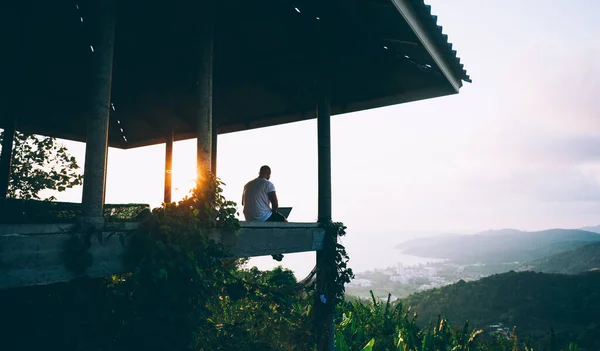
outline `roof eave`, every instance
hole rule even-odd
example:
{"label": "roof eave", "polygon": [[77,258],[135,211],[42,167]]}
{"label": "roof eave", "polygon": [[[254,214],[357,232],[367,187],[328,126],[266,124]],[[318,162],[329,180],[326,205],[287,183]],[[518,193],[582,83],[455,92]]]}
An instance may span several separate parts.
{"label": "roof eave", "polygon": [[411,28],[423,46],[431,56],[434,61],[453,88],[458,93],[462,83],[462,79],[455,75],[448,62],[444,58],[439,48],[435,43],[431,34],[427,31],[425,26],[421,21],[410,3],[410,0],[391,0],[397,9]]}

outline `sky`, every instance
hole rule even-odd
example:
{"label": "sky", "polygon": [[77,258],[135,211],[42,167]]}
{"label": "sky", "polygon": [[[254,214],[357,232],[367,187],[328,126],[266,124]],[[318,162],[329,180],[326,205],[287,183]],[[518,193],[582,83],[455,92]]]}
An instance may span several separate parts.
{"label": "sky", "polygon": [[[429,3],[473,80],[456,95],[331,117],[333,218],[348,225],[348,235],[343,239],[354,266],[359,269],[387,262],[380,250],[410,238],[426,235],[449,233],[472,233],[488,229],[511,228],[538,230],[550,228],[575,228],[600,224],[600,100],[597,95],[600,90],[600,24],[594,16],[600,12],[600,2],[584,0],[559,1],[545,0],[430,0]],[[218,136],[218,176],[226,183],[225,194],[229,199],[240,202],[242,186],[256,175],[260,166],[267,163],[273,170],[272,178],[282,206],[294,206],[290,221],[315,221],[317,216],[317,159],[316,120]],[[158,207],[163,197],[164,144],[132,150],[109,150],[107,203],[147,203]],[[174,197],[182,197],[192,185],[195,169],[195,140],[174,143]],[[283,263],[299,272],[309,271],[314,261],[314,253],[289,255]],[[82,143],[64,142],[83,166],[85,150]],[[57,195],[59,200],[80,202],[81,188]],[[276,265],[274,261],[265,258],[251,261],[264,268]]]}

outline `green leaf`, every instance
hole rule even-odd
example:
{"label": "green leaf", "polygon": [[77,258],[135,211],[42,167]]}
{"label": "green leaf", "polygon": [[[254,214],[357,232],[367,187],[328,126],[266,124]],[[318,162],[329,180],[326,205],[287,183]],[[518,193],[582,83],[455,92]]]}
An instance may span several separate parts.
{"label": "green leaf", "polygon": [[373,348],[375,343],[375,339],[373,338],[363,347],[362,351],[372,351]]}

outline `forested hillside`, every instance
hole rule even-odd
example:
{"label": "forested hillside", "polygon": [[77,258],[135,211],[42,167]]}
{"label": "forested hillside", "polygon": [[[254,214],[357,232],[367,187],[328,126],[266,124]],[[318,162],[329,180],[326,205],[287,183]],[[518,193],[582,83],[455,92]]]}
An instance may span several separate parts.
{"label": "forested hillside", "polygon": [[484,327],[500,323],[511,327],[517,325],[520,337],[527,335],[534,339],[547,338],[553,328],[557,342],[575,341],[587,350],[600,350],[600,272],[593,272],[577,275],[565,275],[524,272],[517,273],[512,271],[467,283],[463,281],[452,285],[415,294],[403,300],[404,304],[413,308],[418,312],[420,322],[425,323],[437,320],[439,313],[455,322],[469,320],[473,326]]}
{"label": "forested hillside", "polygon": [[564,252],[528,263],[522,268],[538,272],[568,274],[576,274],[592,270],[600,270],[600,243],[595,243],[583,246],[576,249]]}

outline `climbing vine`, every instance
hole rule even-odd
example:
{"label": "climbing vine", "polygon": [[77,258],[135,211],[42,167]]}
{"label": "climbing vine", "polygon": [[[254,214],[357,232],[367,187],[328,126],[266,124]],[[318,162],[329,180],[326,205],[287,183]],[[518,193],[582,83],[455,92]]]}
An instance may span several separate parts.
{"label": "climbing vine", "polygon": [[334,305],[343,301],[345,292],[345,284],[350,282],[354,277],[352,269],[348,267],[349,256],[344,246],[338,242],[338,238],[345,236],[347,227],[339,222],[331,222],[322,225],[325,230],[325,235],[323,249],[323,262],[322,267],[324,275],[330,281],[325,281],[325,289],[324,293],[325,299],[332,299]]}
{"label": "climbing vine", "polygon": [[132,236],[125,257],[125,265],[134,268],[132,273],[114,277],[114,290],[121,301],[126,301],[116,313],[116,319],[128,321],[117,333],[120,343],[144,349],[154,349],[160,345],[160,349],[201,349],[217,335],[216,324],[210,317],[210,306],[217,304],[226,292],[229,270],[237,265],[229,263],[224,265],[226,253],[221,245],[211,239],[211,233],[217,228],[222,231],[237,231],[239,224],[236,215],[236,204],[225,199],[222,194],[221,181],[211,174],[204,174],[203,183],[188,196],[177,203],[168,203],[161,207],[153,210],[151,215]]}

